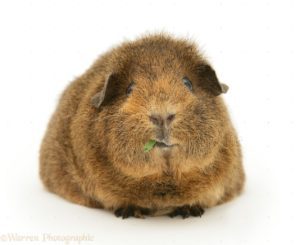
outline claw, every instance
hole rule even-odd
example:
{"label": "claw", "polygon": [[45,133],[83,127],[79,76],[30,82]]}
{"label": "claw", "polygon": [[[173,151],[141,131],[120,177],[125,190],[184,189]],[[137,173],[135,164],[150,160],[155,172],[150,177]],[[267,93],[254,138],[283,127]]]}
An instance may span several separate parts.
{"label": "claw", "polygon": [[144,215],[149,215],[150,213],[150,209],[129,205],[130,206],[121,207],[117,209],[116,209],[114,213],[115,213],[116,217],[122,217],[122,219],[129,218],[129,217],[144,218]]}
{"label": "claw", "polygon": [[187,218],[191,216],[197,217],[201,217],[203,215],[204,211],[200,205],[193,205],[191,206],[187,205],[183,205],[185,206],[178,207],[170,213],[169,212],[169,217],[174,218],[172,217],[178,216],[182,216],[183,219]]}

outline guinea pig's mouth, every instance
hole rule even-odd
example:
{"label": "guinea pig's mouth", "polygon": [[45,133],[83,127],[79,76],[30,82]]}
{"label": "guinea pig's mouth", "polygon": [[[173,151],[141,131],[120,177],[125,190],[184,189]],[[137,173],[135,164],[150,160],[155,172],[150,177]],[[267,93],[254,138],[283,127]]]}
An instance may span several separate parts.
{"label": "guinea pig's mouth", "polygon": [[163,142],[159,141],[156,141],[156,142],[155,146],[161,148],[169,148],[174,146],[174,144],[167,144]]}

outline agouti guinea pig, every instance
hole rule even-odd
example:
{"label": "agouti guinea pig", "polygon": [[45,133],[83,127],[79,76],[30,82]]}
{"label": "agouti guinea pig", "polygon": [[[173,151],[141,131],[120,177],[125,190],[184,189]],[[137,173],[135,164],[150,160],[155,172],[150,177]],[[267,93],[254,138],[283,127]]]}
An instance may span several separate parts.
{"label": "agouti guinea pig", "polygon": [[40,176],[47,189],[72,202],[90,207],[101,208],[113,211],[116,216],[126,218],[131,216],[140,217],[158,215],[181,216],[185,218],[191,216],[201,216],[205,209],[230,200],[242,191],[245,178],[242,163],[240,144],[221,96],[229,88],[218,81],[215,71],[198,50],[195,44],[187,40],[174,38],[163,34],[145,36],[133,42],[126,42],[102,55],[85,73],[70,84],[62,94],[58,106],[49,123],[40,151]]}

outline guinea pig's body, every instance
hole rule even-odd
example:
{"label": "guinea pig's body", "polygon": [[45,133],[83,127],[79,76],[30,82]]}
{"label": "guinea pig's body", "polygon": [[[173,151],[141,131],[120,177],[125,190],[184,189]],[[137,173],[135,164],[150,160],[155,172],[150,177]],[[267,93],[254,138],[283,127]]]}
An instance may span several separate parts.
{"label": "guinea pig's body", "polygon": [[[40,175],[46,187],[51,191],[77,204],[108,209],[123,217],[167,214],[171,216],[201,216],[204,208],[211,207],[229,200],[241,192],[244,180],[240,148],[237,137],[220,94],[226,91],[226,85],[220,84],[214,71],[199,53],[195,45],[187,41],[173,38],[163,35],[152,35],[122,45],[101,56],[87,72],[70,84],[62,95],[57,108],[49,124],[40,150]],[[144,147],[150,139],[156,142],[153,148],[145,152]]]}

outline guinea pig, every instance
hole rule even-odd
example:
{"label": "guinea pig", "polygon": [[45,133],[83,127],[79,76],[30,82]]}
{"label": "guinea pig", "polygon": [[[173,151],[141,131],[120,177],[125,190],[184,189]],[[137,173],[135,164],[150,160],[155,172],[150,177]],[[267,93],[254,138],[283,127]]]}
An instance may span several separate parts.
{"label": "guinea pig", "polygon": [[61,96],[57,107],[50,121],[40,149],[40,177],[48,190],[74,203],[96,208],[101,208],[112,211],[118,217],[127,218],[163,215],[184,217],[195,216],[201,217],[205,209],[226,202],[241,193],[245,178],[240,144],[221,95],[227,91],[227,85],[220,83],[214,70],[198,49],[196,45],[189,40],[176,38],[165,34],[151,34],[132,41],[128,41],[112,49],[98,58],[94,64],[81,76],[70,83]]}

